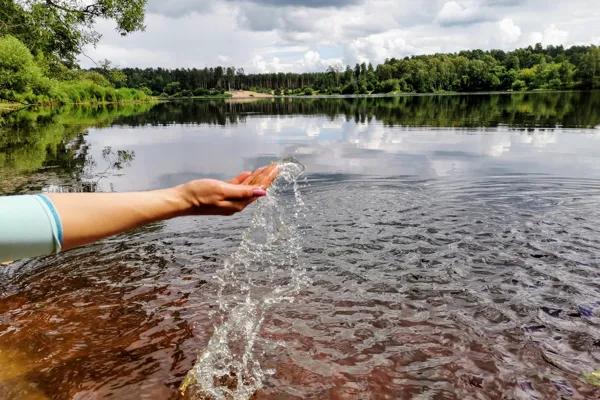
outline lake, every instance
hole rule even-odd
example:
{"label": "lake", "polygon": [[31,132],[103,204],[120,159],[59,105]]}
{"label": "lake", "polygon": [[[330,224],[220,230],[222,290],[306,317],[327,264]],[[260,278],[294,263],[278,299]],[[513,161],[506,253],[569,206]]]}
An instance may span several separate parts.
{"label": "lake", "polygon": [[327,99],[274,99],[243,101],[186,101],[134,106],[26,110],[4,115],[0,135],[0,194],[46,191],[127,191],[163,188],[199,178],[227,179],[279,159],[293,157],[271,194],[235,217],[184,218],[156,224],[56,256],[21,260],[0,269],[0,399],[176,399],[185,381],[189,398],[284,399],[493,399],[600,398],[600,389],[583,378],[600,366],[600,91]]}

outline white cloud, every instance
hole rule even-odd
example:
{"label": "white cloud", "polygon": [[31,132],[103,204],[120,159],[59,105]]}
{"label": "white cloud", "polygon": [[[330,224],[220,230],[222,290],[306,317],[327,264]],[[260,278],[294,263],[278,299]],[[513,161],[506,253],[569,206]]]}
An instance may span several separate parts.
{"label": "white cloud", "polygon": [[352,63],[357,62],[368,62],[381,63],[387,58],[395,57],[399,58],[405,55],[414,53],[415,48],[407,44],[405,39],[400,36],[400,32],[395,32],[390,35],[386,35],[378,34],[356,39],[350,43],[347,49],[348,56],[347,57]]}
{"label": "white cloud", "polygon": [[539,32],[534,32],[530,34],[530,44],[535,44],[544,42],[543,41],[543,34]]}
{"label": "white cloud", "polygon": [[556,25],[553,24],[544,30],[543,34],[539,32],[533,32],[530,36],[530,43],[534,44],[537,43],[541,43],[546,46],[549,45],[564,45],[566,42],[569,35],[568,31],[562,30],[557,28]]}
{"label": "white cloud", "polygon": [[505,43],[513,43],[517,41],[521,36],[521,31],[520,27],[515,24],[513,20],[509,18],[505,18],[499,22],[499,26],[502,33],[502,41]]}
{"label": "white cloud", "polygon": [[[185,68],[225,65],[241,67],[250,73],[260,71],[311,71],[325,69],[327,65],[341,61],[345,64],[366,61],[378,63],[388,58],[435,52],[450,52],[478,48],[502,48],[506,50],[535,43],[572,45],[590,43],[591,38],[598,42],[600,19],[600,7],[595,7],[596,0],[571,0],[567,2],[556,0],[431,0],[424,1],[404,0],[307,0],[293,0],[282,5],[276,0],[149,0],[145,31],[122,37],[114,29],[114,25],[102,20],[96,27],[103,36],[98,48],[88,47],[84,51],[95,60],[107,58],[122,66]],[[81,63],[84,67],[93,66],[92,62],[82,56]]]}
{"label": "white cloud", "polygon": [[272,57],[270,62],[264,59],[260,54],[254,57],[252,63],[252,67],[258,72],[263,72],[261,73],[270,72],[279,72],[285,70],[285,65],[281,64],[278,57]]}
{"label": "white cloud", "polygon": [[307,51],[302,59],[297,61],[294,68],[297,71],[321,71],[325,70],[328,66],[337,64],[342,63],[343,60],[340,58],[322,59],[319,52],[311,50],[312,51]]}
{"label": "white cloud", "polygon": [[479,6],[479,4],[470,2],[470,4],[464,5],[456,1],[449,1],[444,3],[440,11],[437,16],[438,23],[443,26],[449,26],[482,22],[490,19]]}

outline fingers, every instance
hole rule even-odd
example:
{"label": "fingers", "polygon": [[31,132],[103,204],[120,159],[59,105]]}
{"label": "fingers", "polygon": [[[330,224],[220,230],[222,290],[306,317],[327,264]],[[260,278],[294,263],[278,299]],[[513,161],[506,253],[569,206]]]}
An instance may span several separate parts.
{"label": "fingers", "polygon": [[252,180],[262,172],[265,168],[264,167],[256,169],[253,173],[252,173],[244,180],[241,183],[245,185],[249,185],[251,180]]}
{"label": "fingers", "polygon": [[280,172],[276,164],[272,164],[267,167],[263,169],[260,173],[252,178],[247,184],[251,186],[255,186],[260,187],[264,189],[268,188],[276,178]]}
{"label": "fingers", "polygon": [[254,201],[254,198],[249,200],[243,200],[225,201],[219,202],[219,208],[223,215],[232,215],[239,212],[243,211],[246,207]]}
{"label": "fingers", "polygon": [[229,181],[228,183],[233,184],[240,184],[246,180],[248,178],[252,176],[252,172],[248,171],[246,171],[242,173],[235,178]]}
{"label": "fingers", "polygon": [[241,200],[252,199],[256,197],[261,197],[267,195],[266,191],[259,187],[244,185],[224,184],[222,185],[224,200]]}

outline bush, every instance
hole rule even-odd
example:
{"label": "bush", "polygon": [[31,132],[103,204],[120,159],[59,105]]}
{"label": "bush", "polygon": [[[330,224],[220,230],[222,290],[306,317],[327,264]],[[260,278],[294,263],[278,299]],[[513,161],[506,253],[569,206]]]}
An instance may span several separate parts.
{"label": "bush", "polygon": [[202,88],[198,88],[194,90],[193,93],[194,96],[206,96],[210,95],[210,91],[206,89]]}
{"label": "bush", "polygon": [[551,89],[561,89],[563,86],[563,84],[561,80],[557,78],[553,78],[555,79],[551,79],[547,86]]}
{"label": "bush", "polygon": [[274,90],[274,95],[277,96],[281,96],[282,94],[282,92],[280,88],[278,88]]}
{"label": "bush", "polygon": [[402,82],[398,79],[390,79],[378,83],[378,84],[374,90],[378,93],[390,93],[400,91],[402,90],[401,83]]}
{"label": "bush", "polygon": [[288,89],[286,90],[285,90],[284,94],[287,96],[291,96],[293,94],[292,90]]}
{"label": "bush", "polygon": [[313,89],[309,87],[306,87],[304,90],[304,95],[311,96],[313,95]]}
{"label": "bush", "polygon": [[163,92],[168,94],[169,95],[173,95],[179,92],[180,92],[180,83],[178,82],[171,82],[164,87]]}
{"label": "bush", "polygon": [[141,91],[147,96],[152,96],[152,90],[146,86],[142,86],[138,89]]}
{"label": "bush", "polygon": [[0,37],[0,88],[20,93],[29,92],[38,82],[42,77],[42,72],[35,62],[34,58],[26,46],[13,36]]}
{"label": "bush", "polygon": [[527,89],[526,88],[526,83],[522,80],[518,79],[514,81],[512,85],[512,89],[515,91],[519,91]]}
{"label": "bush", "polygon": [[342,88],[342,94],[346,94],[346,95],[350,94],[354,94],[358,91],[356,82],[350,82]]}

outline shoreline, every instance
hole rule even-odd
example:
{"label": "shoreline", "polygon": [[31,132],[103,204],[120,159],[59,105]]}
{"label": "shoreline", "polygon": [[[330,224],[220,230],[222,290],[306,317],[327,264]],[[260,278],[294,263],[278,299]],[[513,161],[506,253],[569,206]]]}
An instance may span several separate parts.
{"label": "shoreline", "polygon": [[68,106],[87,106],[110,105],[138,104],[157,103],[161,100],[157,98],[153,97],[148,100],[121,101],[115,102],[79,102],[59,104],[53,103],[48,104],[40,103],[25,104],[15,103],[0,103],[0,115],[5,112],[11,112],[31,107],[37,107],[56,108]]}
{"label": "shoreline", "polygon": [[575,89],[571,90],[541,90],[519,91],[493,91],[471,92],[433,92],[421,93],[411,92],[389,93],[385,94],[381,93],[373,94],[350,94],[346,95],[342,94],[334,94],[328,95],[324,94],[308,95],[284,95],[278,96],[259,93],[247,92],[255,95],[253,96],[233,96],[227,99],[231,100],[242,99],[248,100],[264,98],[323,98],[327,99],[334,98],[370,98],[393,97],[411,97],[434,96],[470,95],[512,94],[554,93],[577,92],[590,92],[600,90],[600,89]]}

